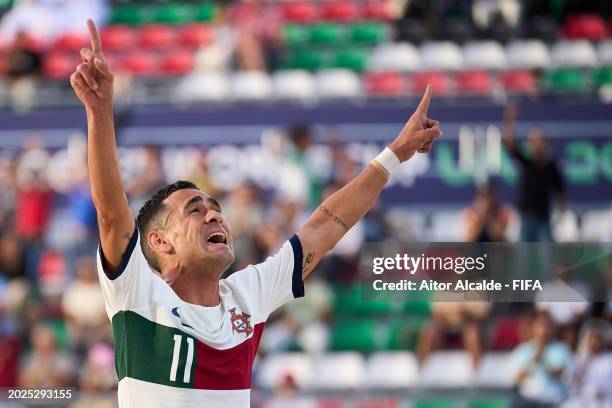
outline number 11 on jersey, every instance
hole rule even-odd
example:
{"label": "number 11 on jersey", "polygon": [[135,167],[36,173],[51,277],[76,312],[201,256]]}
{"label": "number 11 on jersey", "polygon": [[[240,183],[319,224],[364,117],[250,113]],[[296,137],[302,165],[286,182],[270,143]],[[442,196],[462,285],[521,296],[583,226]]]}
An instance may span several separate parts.
{"label": "number 11 on jersey", "polygon": [[[182,341],[183,335],[175,334],[173,338],[174,340],[174,345],[172,361],[169,380],[175,382],[176,382],[176,379]],[[186,337],[187,343],[188,344],[187,357],[184,370],[183,381],[185,383],[190,383],[191,368],[193,360],[194,349],[194,345],[193,338],[189,337]]]}

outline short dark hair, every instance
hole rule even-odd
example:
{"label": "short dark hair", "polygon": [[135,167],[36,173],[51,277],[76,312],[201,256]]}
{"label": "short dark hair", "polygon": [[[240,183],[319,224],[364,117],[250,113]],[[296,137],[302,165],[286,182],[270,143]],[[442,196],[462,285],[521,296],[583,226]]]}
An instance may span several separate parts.
{"label": "short dark hair", "polygon": [[146,260],[156,270],[161,272],[160,266],[157,257],[149,246],[147,237],[149,232],[153,230],[165,228],[164,221],[166,217],[163,217],[165,208],[164,200],[176,191],[184,189],[199,189],[195,184],[189,181],[179,180],[160,189],[142,206],[137,217],[136,221],[141,238],[141,247]]}

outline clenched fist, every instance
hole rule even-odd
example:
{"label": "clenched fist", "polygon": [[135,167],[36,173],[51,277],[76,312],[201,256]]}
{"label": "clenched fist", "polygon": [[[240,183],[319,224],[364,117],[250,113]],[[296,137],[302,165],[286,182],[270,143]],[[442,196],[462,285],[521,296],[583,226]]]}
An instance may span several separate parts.
{"label": "clenched fist", "polygon": [[429,84],[416,110],[411,116],[398,136],[389,146],[402,163],[413,156],[415,152],[425,153],[429,152],[435,139],[442,134],[439,126],[439,122],[428,117],[427,112],[431,98],[432,92],[431,86]]}
{"label": "clenched fist", "polygon": [[71,84],[77,95],[87,109],[93,110],[105,107],[112,106],[113,92],[113,74],[106,63],[102,52],[101,43],[95,23],[90,18],[87,22],[91,40],[91,49],[87,48],[81,49],[80,54],[82,61],[77,67],[75,72],[71,75],[70,80]]}

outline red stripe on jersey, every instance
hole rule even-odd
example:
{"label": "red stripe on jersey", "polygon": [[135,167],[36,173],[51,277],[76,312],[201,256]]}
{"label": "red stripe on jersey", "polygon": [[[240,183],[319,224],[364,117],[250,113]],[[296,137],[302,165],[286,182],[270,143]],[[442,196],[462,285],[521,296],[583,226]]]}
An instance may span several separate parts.
{"label": "red stripe on jersey", "polygon": [[198,389],[217,390],[232,390],[247,389],[251,388],[252,366],[263,330],[264,322],[255,325],[253,335],[242,343],[229,349],[215,349],[201,342],[197,342],[196,351],[197,359],[197,363],[194,374],[194,388]]}

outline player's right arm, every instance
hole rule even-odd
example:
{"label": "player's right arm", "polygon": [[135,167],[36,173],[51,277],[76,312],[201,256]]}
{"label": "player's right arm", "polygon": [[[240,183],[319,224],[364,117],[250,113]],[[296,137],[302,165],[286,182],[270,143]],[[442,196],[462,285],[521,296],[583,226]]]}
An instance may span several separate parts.
{"label": "player's right arm", "polygon": [[119,160],[115,137],[113,113],[113,74],[107,65],[102,52],[99,34],[93,21],[88,19],[87,23],[91,39],[91,49],[83,48],[80,53],[82,61],[70,78],[71,85],[80,100],[84,104],[87,116],[88,136],[88,168],[93,201],[96,208],[100,234],[101,246],[104,256],[104,268],[107,273],[111,273],[118,269],[125,251],[135,230],[135,223],[133,215],[129,207],[121,177]]}

